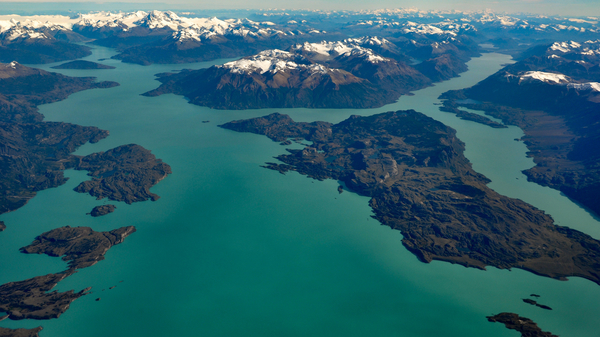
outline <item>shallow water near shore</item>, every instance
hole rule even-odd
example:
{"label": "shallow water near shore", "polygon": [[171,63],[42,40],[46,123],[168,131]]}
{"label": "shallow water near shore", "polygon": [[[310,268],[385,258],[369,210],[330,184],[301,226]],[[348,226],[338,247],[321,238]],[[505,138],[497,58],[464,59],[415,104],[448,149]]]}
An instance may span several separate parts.
{"label": "shallow water near shore", "polygon": [[[264,115],[276,111],[289,114],[296,121],[323,120],[336,123],[353,114],[368,115],[392,110],[416,109],[456,129],[474,169],[492,180],[489,186],[503,195],[521,199],[551,214],[558,224],[571,227],[600,239],[600,222],[556,191],[527,182],[521,171],[534,165],[523,143],[513,140],[522,136],[520,128],[495,129],[457,118],[433,105],[442,92],[474,85],[511,60],[503,54],[486,54],[469,62],[469,71],[456,78],[399,98],[398,102],[376,109],[269,109],[223,112],[189,104],[180,96],[143,97],[138,95],[158,86],[153,74],[177,69],[206,67],[226,60],[198,64],[138,66],[107,59],[101,63],[118,67],[113,70],[60,70],[70,76],[92,76],[121,83],[120,87],[84,91],[40,109],[47,120],[97,126],[110,131],[108,139],[82,146],[76,153],[83,155],[131,143],[141,144],[171,166],[174,172],[151,190],[162,197],[156,202],[116,203],[116,212],[96,219],[86,215],[94,206],[108,203],[71,190],[86,178],[85,172],[67,171],[70,180],[63,186],[41,192],[23,208],[0,216],[8,228],[0,236],[0,283],[4,283],[63,270],[67,265],[58,258],[18,253],[18,248],[28,244],[40,233],[61,226],[87,226],[104,231],[133,224],[138,231],[110,250],[105,260],[66,279],[56,287],[61,291],[92,286],[93,293],[76,300],[61,318],[48,321],[1,321],[3,327],[44,327],[41,337],[198,335],[205,336],[473,336],[518,336],[501,324],[487,322],[485,316],[510,311],[535,320],[543,330],[563,336],[597,336],[600,313],[600,286],[580,278],[558,281],[515,269],[510,271],[493,268],[483,271],[442,262],[421,263],[401,245],[401,234],[372,220],[367,198],[348,192],[338,194],[336,181],[315,181],[293,172],[285,175],[259,167],[286,149],[263,136],[235,132],[216,127],[225,122]],[[537,302],[553,307],[551,312],[521,302],[532,293],[541,295]],[[111,56],[115,51],[98,47],[88,59],[94,61]]]}

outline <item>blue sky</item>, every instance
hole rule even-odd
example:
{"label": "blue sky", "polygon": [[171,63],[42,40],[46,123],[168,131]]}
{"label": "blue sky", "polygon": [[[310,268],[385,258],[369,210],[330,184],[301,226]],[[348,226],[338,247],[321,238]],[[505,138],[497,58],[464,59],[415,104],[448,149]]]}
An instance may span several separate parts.
{"label": "blue sky", "polygon": [[[348,9],[352,10],[367,9],[416,7],[420,9],[448,9],[471,10],[481,10],[489,8],[495,11],[502,11],[511,13],[519,12],[543,13],[552,15],[589,16],[600,16],[600,0],[482,0],[478,1],[472,0],[417,0],[288,0],[198,0],[149,0],[102,0],[98,1],[46,0],[11,0],[10,2],[90,2],[103,3],[111,2],[142,3],[146,4],[153,2],[164,4],[175,9],[242,9],[249,8],[253,9],[266,8],[309,9]],[[0,6],[6,1],[0,0]]]}

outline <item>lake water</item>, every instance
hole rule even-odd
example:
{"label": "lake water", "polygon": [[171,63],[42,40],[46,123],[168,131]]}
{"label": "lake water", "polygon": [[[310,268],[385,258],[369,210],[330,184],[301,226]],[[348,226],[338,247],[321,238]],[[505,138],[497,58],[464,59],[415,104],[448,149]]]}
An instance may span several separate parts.
{"label": "lake water", "polygon": [[[173,173],[152,189],[161,199],[128,205],[118,202],[116,212],[96,219],[86,215],[94,206],[108,203],[71,190],[86,177],[85,172],[67,171],[70,180],[61,187],[42,191],[23,208],[0,216],[8,228],[0,236],[0,284],[63,270],[67,265],[58,258],[21,254],[17,251],[43,232],[61,226],[89,226],[100,232],[134,224],[138,231],[108,252],[105,260],[66,279],[56,287],[61,291],[92,286],[93,294],[76,300],[60,319],[45,321],[1,321],[3,327],[44,327],[41,337],[144,336],[399,336],[514,337],[520,335],[498,323],[488,323],[485,316],[510,311],[535,320],[544,330],[563,336],[598,336],[600,309],[600,286],[577,277],[565,282],[542,277],[520,270],[477,270],[442,262],[421,263],[401,245],[401,234],[372,220],[367,198],[348,192],[337,194],[337,181],[314,181],[296,173],[281,174],[259,167],[286,148],[262,136],[224,130],[216,126],[235,119],[257,117],[276,111],[289,114],[297,121],[340,121],[353,114],[366,115],[398,109],[416,109],[457,129],[458,137],[466,143],[466,154],[475,169],[491,179],[490,187],[503,194],[526,201],[551,214],[559,225],[570,226],[600,239],[600,222],[556,191],[529,183],[520,171],[534,165],[523,143],[513,140],[522,136],[520,128],[496,129],[463,120],[437,109],[437,97],[444,91],[471,86],[499,69],[510,57],[498,54],[486,54],[469,62],[469,71],[462,76],[401,98],[398,102],[378,109],[271,109],[236,111],[221,111],[190,105],[180,96],[145,97],[138,95],[157,86],[153,74],[183,68],[203,68],[214,63],[141,66],[106,60],[101,62],[118,67],[113,70],[61,70],[65,75],[92,76],[121,83],[120,87],[80,92],[62,101],[40,107],[47,120],[97,126],[110,131],[110,137],[96,144],[86,144],[76,152],[83,155],[130,143],[140,144],[171,165]],[[555,309],[550,312],[521,302],[532,293],[540,294],[539,302]],[[93,61],[113,55],[115,51],[98,47],[88,59]]]}

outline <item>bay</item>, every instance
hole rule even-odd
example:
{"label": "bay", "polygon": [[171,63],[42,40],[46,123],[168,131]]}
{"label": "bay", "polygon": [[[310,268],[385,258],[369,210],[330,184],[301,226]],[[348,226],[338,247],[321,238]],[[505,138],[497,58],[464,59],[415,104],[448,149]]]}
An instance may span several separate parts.
{"label": "bay", "polygon": [[[0,216],[9,228],[0,235],[0,283],[14,281],[63,269],[66,265],[57,258],[20,254],[17,249],[31,242],[36,235],[59,226],[89,226],[96,230],[108,230],[132,224],[139,230],[107,253],[105,260],[66,279],[56,287],[61,291],[92,286],[94,293],[76,300],[62,317],[50,321],[2,321],[0,326],[15,327],[45,326],[41,337],[96,336],[104,335],[127,336],[201,335],[206,336],[334,336],[518,336],[500,324],[487,322],[485,316],[508,310],[533,319],[545,330],[564,336],[597,336],[597,319],[600,315],[600,286],[577,277],[565,282],[541,277],[521,270],[476,270],[441,262],[423,264],[401,246],[401,235],[372,219],[368,199],[349,192],[338,194],[336,181],[314,181],[296,173],[281,174],[259,167],[286,149],[263,136],[233,132],[216,126],[229,121],[260,116],[276,111],[289,114],[297,121],[323,120],[336,123],[353,114],[364,115],[399,109],[416,109],[456,129],[458,137],[466,143],[466,153],[475,170],[491,178],[490,187],[503,194],[521,199],[551,214],[559,224],[569,226],[600,238],[600,225],[594,217],[556,191],[527,182],[520,171],[534,165],[522,143],[513,141],[523,134],[518,128],[496,129],[459,119],[433,105],[441,92],[471,86],[511,61],[506,55],[486,54],[469,62],[469,71],[456,78],[402,97],[396,103],[377,109],[269,109],[238,111],[221,111],[190,105],[181,96],[167,95],[151,98],[138,95],[157,86],[153,74],[185,68],[201,68],[227,60],[196,64],[139,66],[108,59],[101,62],[118,68],[113,70],[61,70],[65,75],[92,76],[121,83],[120,87],[76,93],[66,100],[40,107],[47,120],[97,126],[110,131],[110,136],[101,142],[82,146],[76,153],[83,155],[130,143],[140,144],[171,165],[174,173],[152,188],[162,199],[129,205],[118,203],[116,212],[96,219],[85,215],[93,206],[107,203],[71,190],[86,177],[84,172],[68,171],[69,181],[61,187],[42,191],[23,208]],[[539,302],[555,309],[548,312],[521,302],[532,293],[541,294]],[[96,48],[88,60],[104,59],[114,54],[112,49]]]}

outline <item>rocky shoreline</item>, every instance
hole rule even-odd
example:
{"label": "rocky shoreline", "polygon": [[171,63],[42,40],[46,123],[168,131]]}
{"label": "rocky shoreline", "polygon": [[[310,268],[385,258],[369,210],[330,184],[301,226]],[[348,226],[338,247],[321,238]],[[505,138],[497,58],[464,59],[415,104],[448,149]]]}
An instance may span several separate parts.
{"label": "rocky shoreline", "polygon": [[[108,132],[97,128],[58,122],[42,122],[43,116],[38,112],[37,105],[59,101],[78,91],[94,88],[109,88],[119,84],[114,82],[95,82],[93,78],[76,78],[27,67],[14,62],[9,64],[0,64],[0,145],[0,155],[3,159],[0,169],[0,189],[4,192],[0,199],[0,214],[22,207],[37,191],[61,185],[66,181],[62,171],[69,168],[89,171],[93,179],[78,186],[79,191],[128,203],[160,198],[155,194],[150,193],[149,188],[171,173],[170,167],[141,146],[132,144],[83,157],[71,154],[80,146],[89,141],[94,143],[108,136]],[[50,256],[63,256],[63,260],[68,261],[69,268],[65,271],[0,285],[0,311],[7,313],[0,320],[9,318],[13,320],[30,319],[44,320],[58,317],[68,309],[71,302],[89,293],[90,287],[77,292],[73,290],[64,292],[50,291],[62,280],[75,273],[77,269],[86,268],[104,259],[104,255],[112,246],[120,243],[136,229],[131,226],[104,232],[96,232],[87,227],[72,228],[67,226],[49,231],[38,236],[31,245],[21,248],[21,252],[32,254],[46,254]],[[42,327],[32,329],[14,329],[0,328],[0,336],[36,337]],[[92,215],[108,214],[114,210],[114,204],[95,207]],[[0,222],[0,232],[6,228],[4,222]]]}

